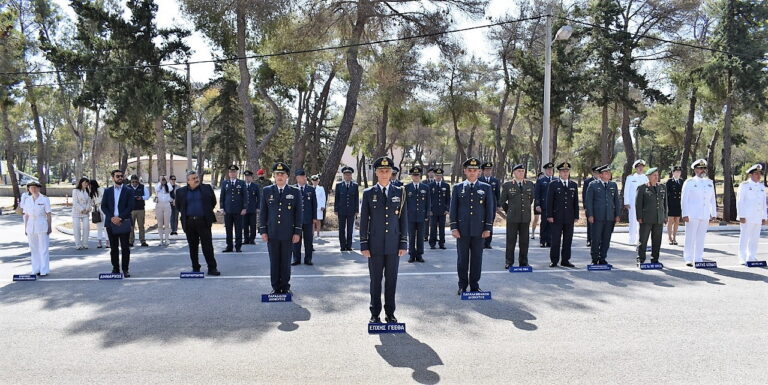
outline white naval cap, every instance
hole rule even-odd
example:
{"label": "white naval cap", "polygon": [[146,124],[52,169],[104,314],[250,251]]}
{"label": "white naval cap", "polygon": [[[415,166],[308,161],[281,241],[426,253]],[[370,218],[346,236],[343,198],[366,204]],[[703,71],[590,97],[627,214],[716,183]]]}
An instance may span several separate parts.
{"label": "white naval cap", "polygon": [[760,164],[755,164],[748,169],[746,173],[749,174],[753,173],[754,171],[758,171],[762,172],[763,166]]}
{"label": "white naval cap", "polygon": [[705,168],[709,165],[708,164],[706,160],[702,158],[695,161],[691,164],[691,168],[694,169],[698,167]]}
{"label": "white naval cap", "polygon": [[639,165],[641,165],[645,166],[646,164],[645,160],[639,159],[633,163],[632,167],[635,168]]}

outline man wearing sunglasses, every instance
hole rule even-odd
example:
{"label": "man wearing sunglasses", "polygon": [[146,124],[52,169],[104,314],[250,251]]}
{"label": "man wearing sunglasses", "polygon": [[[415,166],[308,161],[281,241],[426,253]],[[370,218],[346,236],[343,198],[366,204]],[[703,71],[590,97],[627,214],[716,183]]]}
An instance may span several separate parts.
{"label": "man wearing sunglasses", "polygon": [[[121,269],[125,278],[130,277],[129,270],[130,253],[129,240],[132,217],[131,214],[134,208],[135,197],[132,191],[123,185],[124,179],[124,173],[120,170],[113,170],[111,174],[114,185],[106,189],[104,193],[101,205],[102,212],[106,214],[106,229],[111,247],[111,252],[112,274],[119,274]],[[122,265],[120,262],[120,253],[122,250]]]}

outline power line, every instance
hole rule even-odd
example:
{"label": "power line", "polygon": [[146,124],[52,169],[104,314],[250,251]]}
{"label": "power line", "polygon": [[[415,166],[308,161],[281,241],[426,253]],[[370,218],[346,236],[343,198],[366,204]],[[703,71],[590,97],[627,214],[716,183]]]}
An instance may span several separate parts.
{"label": "power line", "polygon": [[103,67],[73,70],[54,70],[32,71],[0,72],[0,75],[12,76],[25,75],[35,75],[80,72],[91,72],[107,70],[148,69],[170,66],[191,64],[190,65],[236,61],[243,59],[259,59],[275,57],[320,52],[357,47],[368,46],[437,36],[473,30],[489,28],[515,23],[540,19],[546,15],[538,15],[529,17],[511,20],[437,32],[394,38],[376,40],[351,44],[347,44],[292,51],[286,51],[274,53],[255,55],[247,55],[243,57],[234,57],[184,62],[175,62],[155,64]]}

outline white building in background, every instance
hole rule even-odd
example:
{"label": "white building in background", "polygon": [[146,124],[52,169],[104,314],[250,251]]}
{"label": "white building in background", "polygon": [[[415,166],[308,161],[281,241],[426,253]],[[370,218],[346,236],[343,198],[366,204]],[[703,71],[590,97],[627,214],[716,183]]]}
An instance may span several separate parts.
{"label": "white building in background", "polygon": [[[142,156],[138,158],[129,158],[127,162],[127,168],[125,171],[126,177],[136,174],[146,184],[149,180],[149,156]],[[183,175],[185,175],[187,167],[187,158],[179,155],[173,155],[173,162],[171,159],[170,154],[166,154],[166,164],[167,176],[176,175],[182,181],[184,180]],[[151,174],[153,179],[152,182],[156,181],[158,177],[158,169],[156,156],[153,156]],[[193,167],[196,167],[196,161],[193,157]],[[140,162],[140,170],[137,172],[138,167]],[[117,167],[118,163],[112,164]]]}

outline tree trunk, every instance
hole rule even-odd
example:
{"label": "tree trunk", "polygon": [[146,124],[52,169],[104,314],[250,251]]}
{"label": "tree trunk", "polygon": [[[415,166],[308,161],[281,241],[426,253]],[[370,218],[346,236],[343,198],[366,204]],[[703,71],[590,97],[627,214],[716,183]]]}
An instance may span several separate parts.
{"label": "tree trunk", "polygon": [[3,99],[0,103],[0,112],[2,120],[3,128],[5,132],[5,145],[7,166],[14,197],[13,208],[16,209],[20,201],[21,194],[18,180],[14,164],[16,156],[16,148],[18,144],[18,138],[13,133],[11,129],[8,117],[7,105]]}
{"label": "tree trunk", "polygon": [[238,99],[240,103],[243,114],[246,144],[246,152],[247,166],[252,170],[258,169],[258,161],[257,142],[253,109],[249,95],[250,80],[251,80],[246,57],[246,17],[245,10],[246,2],[243,0],[239,0],[236,9],[236,51],[238,58],[238,64],[240,79],[237,89]]}
{"label": "tree trunk", "polygon": [[601,121],[601,136],[600,140],[601,158],[601,164],[611,164],[611,149],[613,145],[610,140],[610,133],[608,115],[608,103],[606,103],[602,106]]}
{"label": "tree trunk", "polygon": [[715,175],[716,169],[714,160],[715,156],[715,149],[717,141],[719,137],[719,131],[715,130],[713,134],[712,138],[707,148],[707,162],[709,166],[707,172],[708,177],[714,182],[715,180]]}
{"label": "tree trunk", "polygon": [[630,175],[632,171],[632,164],[636,159],[636,157],[632,140],[632,136],[630,130],[630,114],[629,107],[623,104],[622,109],[622,113],[621,132],[623,144],[626,156],[626,161],[623,168],[622,179],[622,196],[623,194],[626,177]]}
{"label": "tree trunk", "polygon": [[28,96],[32,113],[34,128],[35,128],[36,138],[37,167],[39,182],[42,184],[41,193],[45,195],[47,194],[46,184],[47,180],[44,166],[46,163],[46,155],[42,129],[40,118],[35,97],[30,95],[33,93],[28,89]]}
{"label": "tree trunk", "polygon": [[373,158],[376,159],[386,154],[387,134],[388,119],[389,109],[389,98],[384,103],[382,110],[382,115],[380,124],[376,127],[376,139],[377,137],[376,147]]}
{"label": "tree trunk", "polygon": [[95,113],[95,123],[94,134],[91,147],[91,179],[98,180],[97,169],[97,159],[100,153],[100,146],[98,146],[99,135],[100,115],[100,107],[97,105]]}
{"label": "tree trunk", "polygon": [[724,185],[723,204],[723,220],[730,221],[736,220],[736,215],[734,194],[733,187],[733,175],[731,163],[732,138],[731,133],[733,109],[733,84],[731,71],[729,69],[727,77],[727,91],[725,111],[723,131],[723,156],[722,160],[723,168]]}
{"label": "tree trunk", "polygon": [[688,165],[690,164],[690,160],[692,147],[695,113],[697,101],[697,87],[694,86],[691,90],[689,98],[689,106],[684,135],[683,147],[681,157],[681,165],[682,171],[681,176],[684,180],[688,175]]}
{"label": "tree trunk", "polygon": [[358,61],[358,44],[364,31],[368,18],[373,12],[372,5],[369,0],[360,0],[358,4],[356,21],[352,30],[352,35],[349,42],[351,46],[347,49],[346,58],[346,63],[349,75],[349,86],[347,91],[344,111],[336,138],[324,164],[320,183],[327,191],[331,191],[331,186],[336,176],[336,172],[351,134],[357,109],[358,98],[361,86],[363,74],[363,68]]}
{"label": "tree trunk", "polygon": [[[163,123],[163,116],[161,115],[154,119],[153,125],[154,125],[156,145],[157,159],[157,167],[159,175],[166,175],[167,170],[166,157],[166,147]],[[151,175],[151,167],[149,172]]]}
{"label": "tree trunk", "polygon": [[274,121],[271,129],[262,139],[253,153],[255,157],[253,162],[249,157],[248,164],[251,169],[258,169],[259,165],[259,159],[266,147],[282,125],[283,116],[281,109],[263,86],[259,86],[257,89],[260,95],[268,104],[274,116]]}

